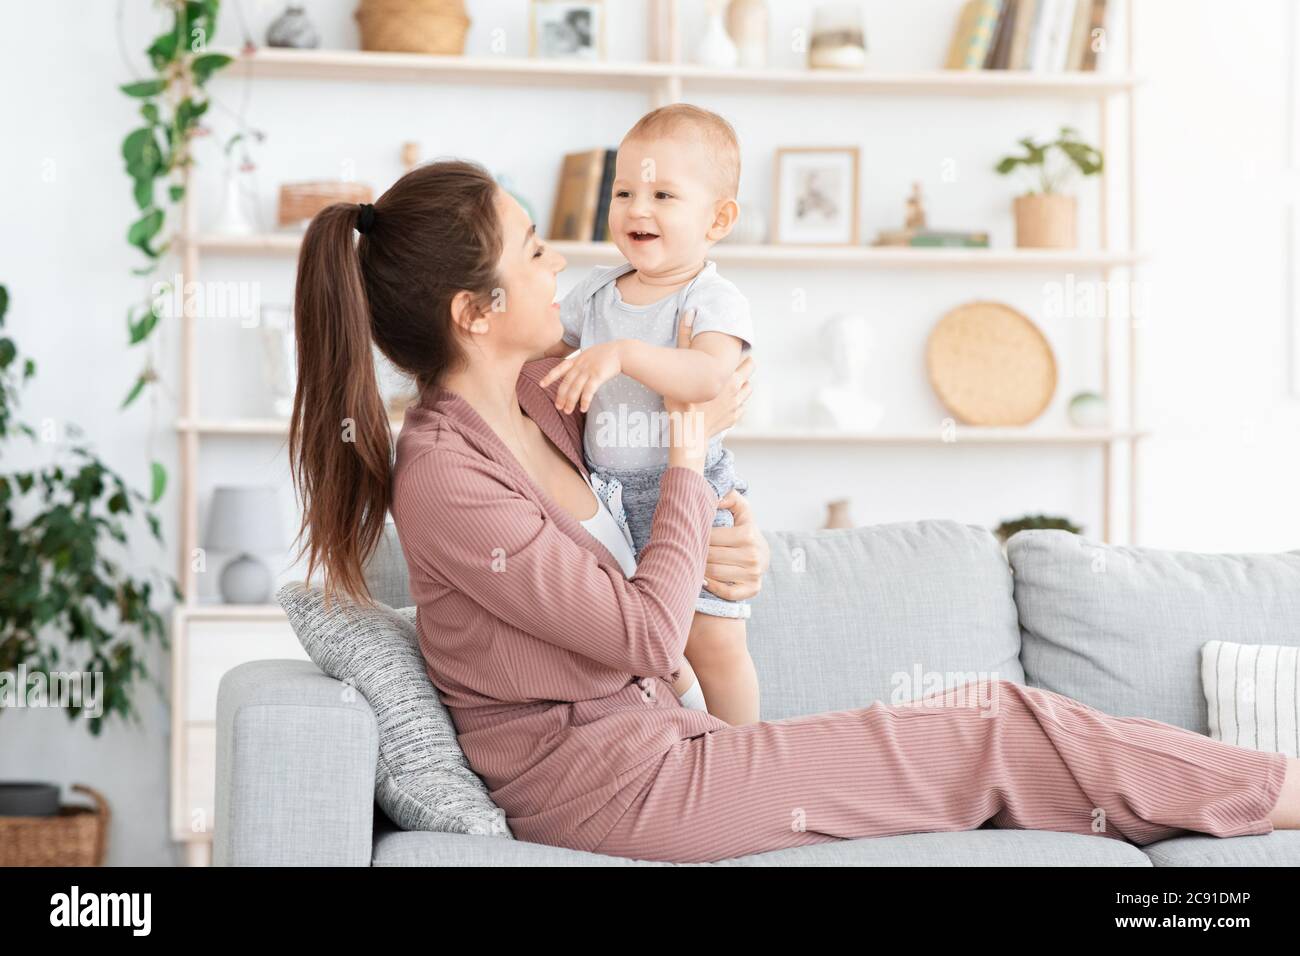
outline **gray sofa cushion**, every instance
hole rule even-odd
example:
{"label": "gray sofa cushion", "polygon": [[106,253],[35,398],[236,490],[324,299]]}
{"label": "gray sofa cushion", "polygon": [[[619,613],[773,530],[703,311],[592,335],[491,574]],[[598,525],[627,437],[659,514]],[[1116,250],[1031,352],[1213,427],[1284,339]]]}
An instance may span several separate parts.
{"label": "gray sofa cushion", "polygon": [[454,725],[427,674],[414,623],[414,607],[398,611],[382,603],[368,609],[344,600],[326,607],[321,589],[296,582],[283,585],[276,594],[306,652],[323,672],[346,685],[345,692],[359,691],[372,706],[379,729],[379,747],[374,797],[393,822],[404,829],[512,837],[502,811],[494,804],[480,778],[471,770],[459,746]]}
{"label": "gray sofa cushion", "polygon": [[1209,640],[1294,646],[1300,644],[1300,551],[1271,554],[1209,554],[1109,545],[1064,531],[1031,529],[1010,537],[1006,551],[1014,572],[1014,591],[1022,633],[1022,661],[1028,683],[1072,697],[1109,714],[1156,719],[1204,734],[1210,732],[1200,673],[1200,647]]}
{"label": "gray sofa cushion", "polygon": [[1144,851],[1156,867],[1238,867],[1281,866],[1294,867],[1300,864],[1300,830],[1276,830],[1268,834],[1224,838],[1197,834],[1176,837],[1145,846]]}
{"label": "gray sofa cushion", "polygon": [[773,558],[748,626],[748,645],[760,678],[762,719],[773,719],[866,706],[878,699],[889,703],[915,699],[930,690],[983,678],[1025,681],[1018,656],[1020,642],[1010,570],[997,540],[987,529],[948,520],[918,520],[851,529],[802,532],[766,532]]}
{"label": "gray sofa cushion", "polygon": [[1116,866],[1150,868],[1152,862],[1139,848],[1123,841],[1102,836],[1040,831],[981,828],[969,831],[908,834],[893,836],[842,840],[743,856],[712,863],[675,864],[668,862],[630,859],[519,841],[507,843],[471,837],[383,830],[376,834],[373,858],[374,866],[640,866],[653,867],[780,866],[1054,866]]}

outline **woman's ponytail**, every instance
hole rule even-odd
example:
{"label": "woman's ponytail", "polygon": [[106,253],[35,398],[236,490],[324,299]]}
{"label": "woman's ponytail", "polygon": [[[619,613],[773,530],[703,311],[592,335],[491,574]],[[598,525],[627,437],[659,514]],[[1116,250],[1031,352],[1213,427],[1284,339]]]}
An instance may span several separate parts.
{"label": "woman's ponytail", "polygon": [[377,348],[422,391],[464,358],[451,329],[451,302],[459,292],[469,291],[480,308],[489,308],[499,283],[497,268],[502,249],[497,182],[481,165],[461,160],[443,160],[414,168],[392,185],[370,209],[353,204],[335,204],[319,212],[308,227],[300,251],[295,293],[297,382],[289,434],[290,473],[302,507],[302,523],[296,540],[307,557],[307,576],[323,568],[327,600],[340,593],[366,604],[371,600],[362,569],[382,536],[392,495],[393,444],[387,409],[379,391],[372,346]]}
{"label": "woman's ponytail", "polygon": [[373,359],[371,321],[360,263],[353,239],[359,206],[339,203],[322,210],[310,223],[301,246],[294,306],[296,337],[297,382],[289,434],[290,471],[302,506],[302,523],[296,540],[308,556],[307,576],[319,567],[326,570],[325,589],[327,601],[339,592],[368,603],[370,596],[363,577],[363,564],[381,538],[391,495],[392,438],[387,412],[379,391]]}

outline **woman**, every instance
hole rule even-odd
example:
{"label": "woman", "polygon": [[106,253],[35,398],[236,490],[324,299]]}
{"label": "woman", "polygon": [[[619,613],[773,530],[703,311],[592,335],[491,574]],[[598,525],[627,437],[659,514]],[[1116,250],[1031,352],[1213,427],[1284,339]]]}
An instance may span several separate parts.
{"label": "woman", "polygon": [[[710,407],[678,409],[650,542],[629,578],[616,555],[588,532],[601,513],[582,464],[580,415],[558,412],[554,392],[536,384],[557,359],[530,362],[560,337],[555,277],[566,263],[540,241],[524,210],[477,165],[449,160],[420,167],[400,179],[373,207],[336,204],[315,217],[303,242],[297,285],[299,379],[290,441],[311,566],[324,566],[327,586],[364,599],[361,567],[391,507],[408,564],[423,654],[470,762],[521,839],[616,855],[678,861],[703,861],[843,838],[996,826],[1091,833],[1145,844],[1190,830],[1226,837],[1300,825],[1300,760],[1235,747],[1153,720],[1111,717],[1061,695],[998,680],[994,706],[964,703],[960,688],[909,705],[869,707],[734,727],[679,702],[668,686],[677,674],[700,581],[724,597],[750,597],[765,559],[742,501],[730,502],[749,545],[729,555],[708,546],[715,499],[701,472],[708,435],[730,425],[747,393],[742,367],[735,388]],[[389,428],[371,368],[371,341],[420,384],[420,402],[408,409],[391,468]]]}

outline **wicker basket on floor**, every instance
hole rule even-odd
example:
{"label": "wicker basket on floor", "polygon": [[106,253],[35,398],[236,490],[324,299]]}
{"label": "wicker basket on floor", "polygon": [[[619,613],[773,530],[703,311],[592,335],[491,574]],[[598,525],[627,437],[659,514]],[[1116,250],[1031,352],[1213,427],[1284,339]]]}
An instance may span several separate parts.
{"label": "wicker basket on floor", "polygon": [[470,22],[463,0],[361,0],[355,13],[360,29],[362,50],[372,51],[408,52],[449,55],[460,55],[464,53],[466,36]]}
{"label": "wicker basket on floor", "polygon": [[88,795],[94,802],[94,807],[62,805],[57,816],[0,816],[0,867],[35,866],[102,866],[105,858],[110,812],[107,801],[97,790],[76,783],[70,788]]}

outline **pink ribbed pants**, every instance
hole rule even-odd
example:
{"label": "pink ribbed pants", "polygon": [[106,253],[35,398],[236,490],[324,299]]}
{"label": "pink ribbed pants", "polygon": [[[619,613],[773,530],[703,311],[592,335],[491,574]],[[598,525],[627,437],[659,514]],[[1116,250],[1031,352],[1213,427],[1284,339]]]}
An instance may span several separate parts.
{"label": "pink ribbed pants", "polygon": [[877,702],[867,707],[733,727],[682,740],[629,785],[640,788],[629,807],[596,849],[601,853],[647,859],[699,862],[845,838],[996,827],[1094,834],[1144,845],[1189,831],[1224,837],[1272,832],[1267,816],[1278,802],[1288,762],[1285,755],[1236,747],[1175,726],[1143,718],[1116,718],[1057,693],[1000,680],[964,685],[898,706]]}

